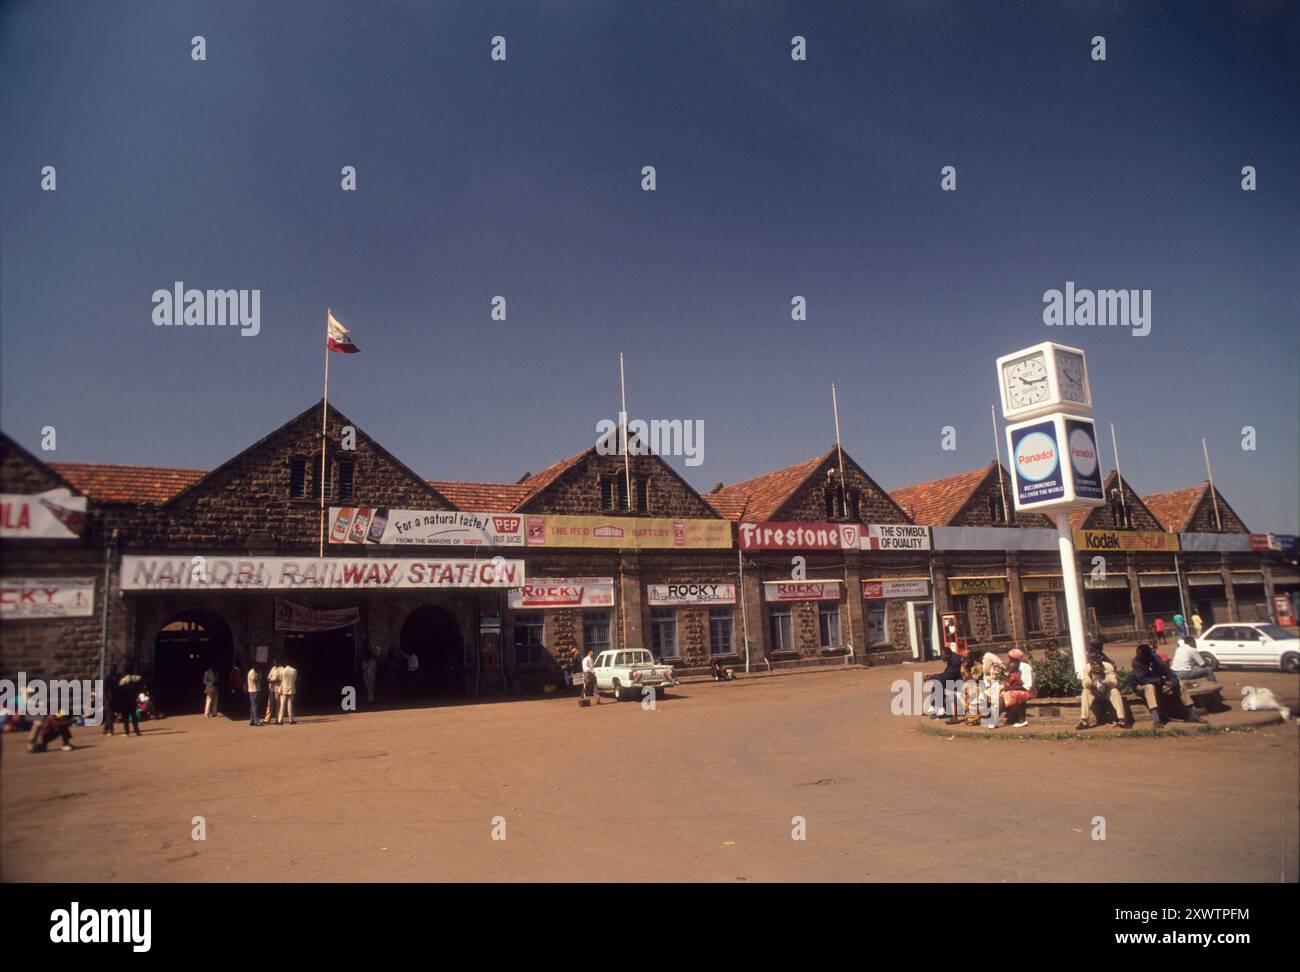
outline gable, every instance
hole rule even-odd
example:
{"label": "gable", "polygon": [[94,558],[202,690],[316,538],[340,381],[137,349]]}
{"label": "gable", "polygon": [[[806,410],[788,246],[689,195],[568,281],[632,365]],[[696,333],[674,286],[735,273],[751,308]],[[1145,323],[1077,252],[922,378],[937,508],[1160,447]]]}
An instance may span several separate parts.
{"label": "gable", "polygon": [[670,465],[657,455],[628,455],[632,480],[643,480],[647,483],[649,507],[646,511],[620,509],[610,510],[602,507],[602,479],[625,480],[625,458],[622,454],[600,455],[594,445],[581,453],[560,462],[518,485],[532,486],[527,496],[516,508],[516,512],[564,515],[615,515],[717,519],[719,515]]}
{"label": "gable", "polygon": [[1124,506],[1126,506],[1129,522],[1128,527],[1135,531],[1164,531],[1164,526],[1132,487],[1130,481],[1124,480],[1123,506],[1120,502],[1118,474],[1112,470],[1103,483],[1103,493],[1107,500],[1102,506],[1071,512],[1070,523],[1072,529],[1107,530],[1125,528],[1123,521]]}
{"label": "gable", "polygon": [[[319,532],[319,497],[316,490],[320,459],[321,408],[319,402],[172,497],[162,506],[177,532],[191,541],[271,540],[304,544],[317,542]],[[327,418],[328,461],[332,481],[336,481],[338,461],[355,462],[354,497],[344,501],[327,498],[326,504],[440,510],[455,508],[450,502],[331,405]],[[307,461],[307,494],[297,499],[290,495],[291,468],[295,458]],[[344,452],[341,447],[342,431],[347,425],[355,429],[355,449]]]}
{"label": "gable", "polygon": [[28,451],[6,434],[0,432],[0,491],[17,494],[32,494],[45,492],[52,489],[67,488],[80,495],[84,495],[48,464]]}
{"label": "gable", "polygon": [[[828,474],[839,466],[839,451],[832,447],[819,460],[789,468],[804,471],[801,480],[791,488],[787,495],[766,518],[778,521],[796,521],[817,522],[829,520],[828,493],[838,493],[841,489],[839,478]],[[913,522],[907,514],[858,464],[848,453],[843,452],[844,490],[857,492],[859,499],[859,521],[865,523],[888,523],[909,524]]]}
{"label": "gable", "polygon": [[[1052,518],[1040,513],[1026,512],[1017,512],[1014,507],[1014,485],[1007,470],[1002,467],[1000,481],[998,464],[994,462],[987,467],[982,478],[975,483],[966,499],[952,515],[947,526],[1011,526],[1021,528],[1052,528],[1055,524]],[[994,513],[1001,508],[1005,509],[1005,521],[996,521]]]}
{"label": "gable", "polygon": [[[1204,532],[1249,533],[1247,527],[1216,488],[1212,491],[1207,487],[1194,506],[1187,523],[1180,532]],[[1215,514],[1215,504],[1217,500],[1218,518]]]}

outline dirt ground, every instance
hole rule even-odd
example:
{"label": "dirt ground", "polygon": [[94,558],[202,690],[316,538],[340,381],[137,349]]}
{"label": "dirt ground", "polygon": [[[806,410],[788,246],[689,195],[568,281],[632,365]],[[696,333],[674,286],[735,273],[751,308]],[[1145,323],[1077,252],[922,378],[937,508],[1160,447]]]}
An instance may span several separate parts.
{"label": "dirt ground", "polygon": [[[0,879],[7,881],[824,881],[1297,881],[1300,742],[1295,724],[1209,737],[1073,741],[953,739],[920,733],[916,717],[891,715],[890,684],[917,669],[894,666],[681,686],[651,712],[629,702],[582,709],[570,697],[314,716],[294,726],[251,728],[243,721],[186,716],[145,724],[142,739],[103,738],[95,728],[75,731],[76,751],[28,754],[22,737],[6,734],[0,754]],[[1231,699],[1243,684],[1267,686],[1293,707],[1300,696],[1300,679],[1276,673],[1222,673]],[[206,820],[206,840],[191,839],[196,815]],[[1098,816],[1105,818],[1105,840],[1092,839]],[[792,839],[800,816],[807,839]]]}

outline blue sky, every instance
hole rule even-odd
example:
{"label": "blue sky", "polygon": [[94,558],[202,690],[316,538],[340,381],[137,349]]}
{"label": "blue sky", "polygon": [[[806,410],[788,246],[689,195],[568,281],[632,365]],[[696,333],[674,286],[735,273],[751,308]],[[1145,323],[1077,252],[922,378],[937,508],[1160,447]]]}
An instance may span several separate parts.
{"label": "blue sky", "polygon": [[[1176,13],[1116,13],[1114,3],[505,3],[43,2],[0,7],[0,427],[33,450],[45,424],[58,429],[57,460],[213,467],[319,398],[326,306],[351,328],[363,354],[332,359],[330,399],[413,468],[431,478],[514,480],[594,441],[597,421],[617,414],[619,350],[626,352],[631,415],[704,421],[704,465],[678,468],[701,490],[816,455],[833,441],[829,383],[838,383],[843,444],[887,489],[976,467],[991,459],[995,356],[1051,338],[1086,348],[1101,427],[1117,424],[1124,475],[1144,494],[1203,481],[1200,437],[1208,439],[1218,485],[1252,529],[1296,532],[1300,395],[1297,382],[1297,24],[1294,4],[1251,3],[1243,14],[1179,4]],[[153,326],[151,294],[180,280],[190,287],[261,289],[261,333]],[[1041,295],[1070,280],[1079,287],[1151,289],[1152,332],[1044,326]],[[940,167],[957,166],[958,191],[940,192]],[[340,167],[357,166],[358,192],[340,191]],[[808,61],[790,60],[791,35],[807,37]],[[644,164],[657,166],[658,191],[640,191]],[[41,192],[40,170],[57,166],[58,191]],[[508,320],[489,320],[492,296],[507,297]],[[807,297],[808,321],[790,320],[792,296]],[[1107,61],[1090,60],[1090,37],[1106,36]],[[1240,168],[1257,168],[1259,190],[1242,192]],[[206,37],[207,61],[191,61],[190,37]],[[491,37],[506,37],[507,61],[489,59]],[[942,427],[957,428],[957,450],[940,449]],[[1257,429],[1256,451],[1240,448],[1244,425]]]}

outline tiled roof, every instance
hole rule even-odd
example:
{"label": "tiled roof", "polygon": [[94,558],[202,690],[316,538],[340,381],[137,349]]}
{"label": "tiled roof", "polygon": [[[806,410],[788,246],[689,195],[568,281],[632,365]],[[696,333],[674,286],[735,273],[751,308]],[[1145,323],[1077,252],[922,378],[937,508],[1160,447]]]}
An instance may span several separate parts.
{"label": "tiled roof", "polygon": [[890,497],[909,514],[917,524],[925,526],[946,526],[961,509],[974,491],[994,467],[995,463],[991,462],[983,467],[943,478],[904,487],[890,492]]}
{"label": "tiled roof", "polygon": [[429,484],[461,510],[472,512],[507,512],[516,508],[530,492],[528,483],[508,484],[429,480]]}
{"label": "tiled roof", "polygon": [[703,495],[703,499],[721,515],[732,520],[760,521],[770,519],[826,457],[826,453],[806,461],[727,486],[715,492]]}
{"label": "tiled roof", "polygon": [[571,467],[575,465],[591,451],[590,447],[574,455],[556,462],[537,473],[530,476],[517,485],[527,488],[524,499],[533,497]]}
{"label": "tiled roof", "polygon": [[1147,495],[1141,498],[1149,510],[1157,518],[1166,531],[1182,533],[1208,488],[1208,480],[1196,486]]}
{"label": "tiled roof", "polygon": [[97,502],[117,502],[151,504],[161,504],[201,479],[208,471],[202,470],[139,466],[56,462],[48,465],[81,492]]}

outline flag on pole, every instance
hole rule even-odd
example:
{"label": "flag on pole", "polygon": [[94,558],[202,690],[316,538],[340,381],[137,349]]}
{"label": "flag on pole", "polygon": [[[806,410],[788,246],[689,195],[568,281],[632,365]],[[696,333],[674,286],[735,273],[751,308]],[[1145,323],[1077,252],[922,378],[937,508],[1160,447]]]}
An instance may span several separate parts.
{"label": "flag on pole", "polygon": [[327,311],[327,351],[351,354],[358,353],[360,349],[355,345],[350,337],[350,331],[333,317],[332,311]]}

